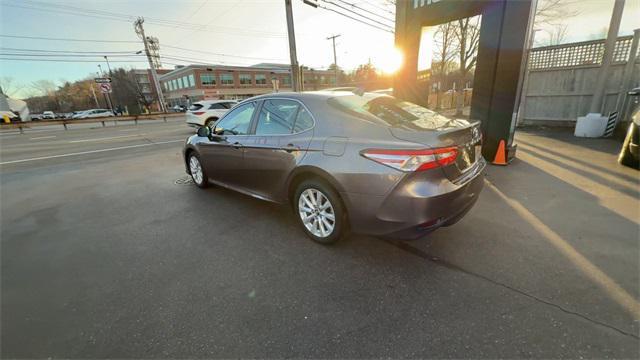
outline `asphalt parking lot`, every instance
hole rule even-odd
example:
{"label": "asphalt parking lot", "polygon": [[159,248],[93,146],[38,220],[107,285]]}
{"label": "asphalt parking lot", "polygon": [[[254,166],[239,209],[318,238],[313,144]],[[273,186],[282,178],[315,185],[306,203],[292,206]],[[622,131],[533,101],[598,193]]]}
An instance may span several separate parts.
{"label": "asphalt parking lot", "polygon": [[489,167],[486,185],[475,208],[459,223],[412,242],[388,241],[356,235],[334,246],[317,245],[306,238],[287,207],[265,202],[219,188],[201,190],[187,182],[181,157],[182,141],[194,131],[178,119],[117,126],[27,130],[24,134],[0,132],[1,304],[1,354],[3,358],[109,358],[266,357],[365,358],[379,357],[482,358],[637,358],[640,354],[640,262],[639,258],[640,178],[637,172],[614,163],[619,144],[609,139],[577,139],[565,131],[518,131],[518,158],[508,167]]}

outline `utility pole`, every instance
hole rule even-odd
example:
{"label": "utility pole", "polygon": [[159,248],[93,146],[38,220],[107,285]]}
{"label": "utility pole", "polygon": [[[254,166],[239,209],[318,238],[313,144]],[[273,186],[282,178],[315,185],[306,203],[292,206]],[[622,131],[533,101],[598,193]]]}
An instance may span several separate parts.
{"label": "utility pole", "polygon": [[601,113],[602,106],[605,94],[605,86],[608,75],[608,71],[613,58],[613,53],[617,38],[623,12],[625,0],[615,0],[614,6],[606,40],[602,63],[598,75],[595,89],[590,108],[590,113]]}
{"label": "utility pole", "polygon": [[340,36],[342,36],[340,34],[336,34],[327,38],[327,40],[332,40],[333,49],[334,61],[334,71],[335,81],[335,85],[338,86],[338,70],[337,59],[336,50],[335,39]]}
{"label": "utility pole", "polygon": [[285,0],[286,16],[287,21],[288,35],[290,55],[291,66],[292,82],[292,87],[294,92],[300,91],[300,76],[298,63],[297,58],[294,25],[293,21],[292,4],[291,0]]}
{"label": "utility pole", "polygon": [[167,112],[161,87],[158,78],[157,74],[151,55],[149,47],[148,40],[145,34],[143,26],[144,19],[140,16],[134,23],[134,28],[136,32],[143,41],[144,45],[145,53],[147,57],[152,77],[153,83],[156,89],[156,94],[157,94],[161,112]]}

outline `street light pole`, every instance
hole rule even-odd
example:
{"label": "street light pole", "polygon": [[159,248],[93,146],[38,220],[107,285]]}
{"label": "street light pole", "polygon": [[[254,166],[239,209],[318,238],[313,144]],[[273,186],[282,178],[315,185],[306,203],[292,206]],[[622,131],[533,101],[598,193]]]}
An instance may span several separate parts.
{"label": "street light pole", "polygon": [[340,36],[342,36],[340,34],[336,34],[327,38],[327,40],[332,40],[333,49],[334,61],[334,71],[335,81],[335,85],[338,86],[338,72],[337,57],[336,52],[335,39]]}
{"label": "street light pole", "polygon": [[294,25],[293,21],[292,4],[291,0],[285,0],[286,16],[287,21],[288,35],[290,55],[291,66],[292,80],[292,87],[294,92],[300,91],[299,68],[297,58]]}

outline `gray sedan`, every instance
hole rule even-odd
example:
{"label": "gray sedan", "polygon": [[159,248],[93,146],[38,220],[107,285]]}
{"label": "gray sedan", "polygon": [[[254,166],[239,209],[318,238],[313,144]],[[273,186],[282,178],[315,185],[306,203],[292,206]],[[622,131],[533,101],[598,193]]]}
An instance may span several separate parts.
{"label": "gray sedan", "polygon": [[302,228],[311,239],[321,243],[332,243],[343,237],[350,231],[378,236],[398,238],[418,238],[440,227],[454,224],[473,206],[483,186],[483,171],[486,164],[480,153],[481,136],[478,125],[464,120],[446,118],[423,107],[382,94],[356,94],[346,91],[271,94],[248,99],[237,105],[218,121],[213,129],[204,127],[186,141],[184,152],[186,170],[199,188],[215,184],[261,199],[291,205]]}

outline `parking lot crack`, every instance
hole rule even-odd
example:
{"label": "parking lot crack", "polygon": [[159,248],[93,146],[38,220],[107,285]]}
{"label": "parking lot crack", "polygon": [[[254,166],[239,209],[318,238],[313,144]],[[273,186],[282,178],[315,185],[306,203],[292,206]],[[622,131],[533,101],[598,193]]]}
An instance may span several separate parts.
{"label": "parking lot crack", "polygon": [[565,308],[560,305],[554,303],[543,299],[535,295],[490,278],[486,276],[463,268],[447,261],[410,245],[405,242],[393,240],[386,240],[386,242],[402,250],[438,265],[456,271],[481,279],[531,299],[544,305],[553,307],[567,314],[579,317],[589,322],[599,326],[605,327],[620,334],[640,340],[640,336],[603,322],[592,318],[588,316]]}

